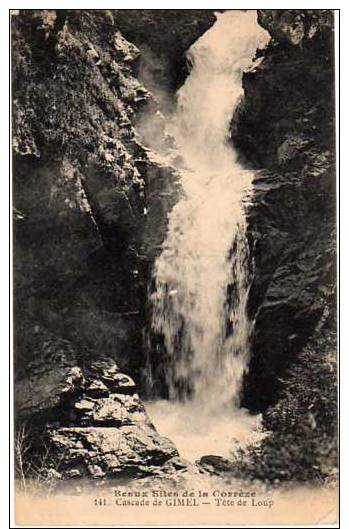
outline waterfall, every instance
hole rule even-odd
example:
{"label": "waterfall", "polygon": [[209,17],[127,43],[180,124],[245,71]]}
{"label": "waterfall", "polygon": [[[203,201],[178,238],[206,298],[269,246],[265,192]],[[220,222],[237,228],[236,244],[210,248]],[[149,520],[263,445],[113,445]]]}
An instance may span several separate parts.
{"label": "waterfall", "polygon": [[170,213],[168,231],[160,256],[156,260],[154,271],[155,288],[151,296],[152,310],[152,332],[162,337],[168,358],[167,380],[171,401],[188,400],[187,409],[197,409],[200,416],[220,413],[224,410],[238,408],[242,376],[248,367],[251,324],[248,319],[246,308],[250,278],[248,247],[246,232],[245,206],[251,192],[252,173],[240,165],[237,155],[228,139],[232,116],[242,94],[242,73],[251,63],[257,47],[265,44],[270,36],[257,24],[255,11],[242,12],[230,11],[218,15],[215,25],[200,38],[190,49],[187,56],[192,66],[191,72],[178,94],[178,104],[169,128],[177,143],[182,161],[179,166],[183,195]]}

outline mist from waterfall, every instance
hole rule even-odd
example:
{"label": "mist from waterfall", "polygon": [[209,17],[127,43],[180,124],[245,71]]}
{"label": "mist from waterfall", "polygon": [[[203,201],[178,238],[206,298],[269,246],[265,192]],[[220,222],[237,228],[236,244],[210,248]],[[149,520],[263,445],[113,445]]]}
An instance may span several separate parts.
{"label": "mist from waterfall", "polygon": [[[238,410],[243,373],[248,369],[251,326],[246,309],[250,280],[248,246],[246,234],[245,204],[249,199],[253,174],[240,165],[237,155],[228,139],[232,116],[242,94],[242,72],[251,64],[257,48],[266,44],[270,37],[257,23],[255,11],[217,13],[217,22],[190,49],[187,56],[192,66],[191,72],[178,94],[177,110],[169,126],[169,130],[176,140],[182,160],[180,170],[183,195],[170,213],[168,231],[161,254],[156,261],[154,271],[155,289],[151,296],[152,308],[152,333],[162,337],[168,358],[167,381],[171,402],[155,402],[148,407],[157,429],[176,441],[184,422],[191,423],[201,441],[201,453],[212,453],[212,443],[225,452],[223,430],[227,430],[228,438],[237,437],[241,442],[250,430],[253,419],[245,412]],[[188,438],[189,432],[183,432],[183,444],[194,442]],[[237,414],[244,419],[236,421]]]}

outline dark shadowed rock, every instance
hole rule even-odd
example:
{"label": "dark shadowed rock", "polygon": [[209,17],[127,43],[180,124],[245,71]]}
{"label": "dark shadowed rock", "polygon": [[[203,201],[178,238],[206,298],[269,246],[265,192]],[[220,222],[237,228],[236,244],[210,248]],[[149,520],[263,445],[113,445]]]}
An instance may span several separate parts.
{"label": "dark shadowed rock", "polygon": [[274,38],[266,49],[258,52],[258,58],[243,77],[244,98],[236,113],[232,128],[232,136],[245,159],[256,171],[253,200],[247,211],[249,240],[253,259],[253,280],[249,294],[249,313],[254,323],[249,371],[245,378],[242,404],[253,410],[263,411],[263,425],[270,433],[259,445],[251,447],[234,462],[234,473],[238,478],[261,479],[277,484],[285,480],[315,481],[326,480],[337,473],[336,318],[336,197],[333,29],[333,12],[320,10],[262,10],[258,12],[258,21]]}
{"label": "dark shadowed rock", "polygon": [[258,10],[258,21],[261,26],[267,30],[276,41],[297,46],[301,45],[307,41],[312,39],[327,30],[331,31],[333,27],[333,12],[330,10],[285,10],[280,9],[276,10]]}
{"label": "dark shadowed rock", "polygon": [[[216,20],[212,11],[148,10],[19,10],[11,17],[13,121],[14,262],[16,401],[16,424],[30,424],[30,457],[41,465],[43,451],[49,451],[46,473],[76,478],[83,476],[103,477],[123,473],[137,476],[154,473],[168,460],[172,460],[165,473],[178,466],[176,449],[170,442],[158,436],[145,411],[133,379],[118,369],[126,370],[139,380],[145,361],[143,342],[147,288],[152,263],[159,252],[167,229],[167,216],[178,195],[177,175],[171,164],[174,143],[164,130],[164,120],[155,97],[139,81],[147,78],[149,52],[153,52],[164,67],[164,75],[155,75],[172,89],[186,75],[184,51]],[[150,123],[157,135],[145,144],[144,123]],[[159,146],[159,156],[150,149]]]}
{"label": "dark shadowed rock", "polygon": [[225,458],[221,456],[212,455],[208,455],[200,458],[197,464],[210,474],[219,475],[226,475],[234,471],[234,467],[232,461]]}
{"label": "dark shadowed rock", "polygon": [[15,351],[23,370],[34,353],[31,347],[33,326],[38,325],[47,328],[97,353],[101,350],[117,359],[121,366],[129,366],[136,375],[142,370],[142,329],[144,325],[144,304],[150,267],[166,233],[167,214],[174,202],[176,194],[176,173],[169,163],[160,162],[142,142],[135,129],[138,114],[146,110],[149,115],[159,112],[154,98],[137,79],[140,51],[122,36],[112,14],[105,10],[21,10],[12,19],[13,159],[13,187],[15,207],[14,238]]}
{"label": "dark shadowed rock", "polygon": [[[243,76],[244,97],[236,114],[232,129],[233,140],[246,158],[257,169],[252,203],[247,212],[249,240],[253,257],[254,277],[249,296],[249,314],[255,320],[250,367],[245,382],[243,405],[255,410],[262,410],[279,399],[280,378],[288,367],[292,365],[314,331],[325,310],[335,310],[334,284],[335,278],[335,189],[333,35],[333,13],[290,10],[264,10],[258,14],[260,24],[270,32],[274,40],[262,51],[252,67]],[[317,23],[309,35],[308,25]]]}
{"label": "dark shadowed rock", "polygon": [[134,11],[124,10],[113,10],[116,23],[125,37],[136,44],[142,51],[140,66],[140,75],[150,89],[168,91],[175,91],[184,81],[188,72],[186,65],[185,53],[194,42],[213,25],[216,19],[214,11],[223,11],[210,9],[205,10],[199,9],[184,10],[180,9],[146,9]]}

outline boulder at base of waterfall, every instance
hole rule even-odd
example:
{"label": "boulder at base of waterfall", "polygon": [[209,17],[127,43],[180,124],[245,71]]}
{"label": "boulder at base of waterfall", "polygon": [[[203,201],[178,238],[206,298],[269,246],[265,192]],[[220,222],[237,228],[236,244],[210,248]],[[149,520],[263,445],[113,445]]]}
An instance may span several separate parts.
{"label": "boulder at base of waterfall", "polygon": [[159,436],[148,422],[144,419],[141,423],[118,427],[70,427],[54,428],[47,432],[59,463],[59,471],[62,477],[71,477],[71,471],[75,471],[74,477],[88,477],[96,479],[107,477],[128,477],[133,478],[151,475],[177,453],[173,443],[167,439]]}
{"label": "boulder at base of waterfall", "polygon": [[159,435],[150,421],[143,404],[136,391],[136,385],[130,377],[120,372],[114,360],[109,357],[87,358],[80,360],[69,342],[47,334],[41,348],[37,348],[37,354],[29,366],[26,377],[18,381],[16,388],[17,420],[19,435],[24,439],[23,448],[24,468],[33,467],[44,481],[49,475],[51,483],[54,470],[55,481],[80,478],[140,477],[156,474],[160,467],[173,458],[179,457],[173,442]]}
{"label": "boulder at base of waterfall", "polygon": [[201,468],[210,474],[221,475],[221,474],[226,475],[230,473],[233,473],[234,469],[234,464],[229,460],[221,456],[213,455],[207,455],[200,458],[198,464],[199,468]]}
{"label": "boulder at base of waterfall", "polygon": [[180,457],[173,457],[161,466],[153,467],[151,476],[142,478],[138,483],[144,488],[153,488],[184,489],[192,488],[193,484],[197,487],[203,478],[203,487],[208,473],[201,465],[194,464]]}

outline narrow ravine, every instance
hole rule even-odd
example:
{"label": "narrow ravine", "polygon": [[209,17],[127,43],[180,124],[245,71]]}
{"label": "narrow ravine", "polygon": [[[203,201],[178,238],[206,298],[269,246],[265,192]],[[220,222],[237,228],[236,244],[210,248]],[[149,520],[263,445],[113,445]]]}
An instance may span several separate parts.
{"label": "narrow ravine", "polygon": [[338,523],[338,431],[336,183],[335,44],[339,18],[333,10],[288,9],[216,13],[210,9],[11,10],[13,253],[13,394],[12,469],[15,524],[25,526],[94,526],[128,525],[135,517],[147,526],[192,525],[296,526]]}
{"label": "narrow ravine", "polygon": [[235,109],[242,94],[242,72],[251,64],[257,48],[266,44],[270,36],[258,25],[255,11],[239,12],[232,11],[217,15],[217,22],[189,50],[187,56],[192,66],[191,73],[178,93],[178,105],[169,128],[179,148],[181,162],[179,166],[183,195],[170,214],[168,232],[162,251],[155,264],[154,277],[155,288],[152,294],[152,334],[161,337],[169,360],[166,374],[170,400],[148,402],[147,410],[160,433],[169,437],[175,442],[182,455],[193,460],[205,454],[227,455],[236,447],[249,441],[256,432],[258,419],[239,407],[242,379],[250,361],[249,342],[253,326],[247,315],[246,307],[251,276],[251,262],[246,235],[245,206],[251,195],[253,173],[242,166],[234,149],[228,141],[229,126]]}

